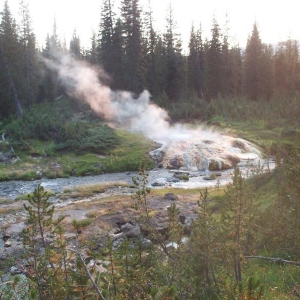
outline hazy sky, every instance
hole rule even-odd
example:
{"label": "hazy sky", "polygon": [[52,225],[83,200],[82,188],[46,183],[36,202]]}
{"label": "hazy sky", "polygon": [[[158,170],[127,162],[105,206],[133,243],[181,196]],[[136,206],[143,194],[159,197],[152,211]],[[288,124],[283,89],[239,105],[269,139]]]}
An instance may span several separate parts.
{"label": "hazy sky", "polygon": [[[178,32],[182,34],[183,46],[187,47],[192,20],[197,28],[201,21],[203,29],[204,35],[209,37],[213,14],[222,28],[225,21],[225,15],[228,14],[230,34],[240,45],[241,47],[245,47],[247,39],[252,30],[253,22],[257,21],[262,41],[266,43],[274,43],[291,37],[300,40],[300,20],[299,16],[300,0],[253,0],[249,1],[237,0],[171,0],[173,8],[175,21],[177,22]],[[52,32],[54,16],[56,18],[58,33],[61,39],[65,38],[68,44],[75,27],[80,37],[81,41],[84,46],[89,47],[89,41],[93,30],[98,31],[98,27],[102,0],[24,0],[29,4],[29,8],[35,33],[40,47],[44,42],[47,34]],[[155,21],[156,28],[162,32],[164,31],[166,11],[170,0],[151,0]],[[18,8],[20,0],[7,0],[14,17],[18,18]],[[140,0],[140,4],[145,8],[149,0]],[[0,0],[0,11],[3,10],[5,0]],[[115,0],[115,6],[116,10],[119,6],[119,0]]]}

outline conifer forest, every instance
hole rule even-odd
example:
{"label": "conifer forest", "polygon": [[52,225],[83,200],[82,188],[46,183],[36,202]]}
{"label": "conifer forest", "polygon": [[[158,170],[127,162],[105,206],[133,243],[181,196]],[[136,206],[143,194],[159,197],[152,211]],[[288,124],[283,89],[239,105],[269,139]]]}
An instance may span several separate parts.
{"label": "conifer forest", "polygon": [[[55,18],[51,32],[46,33],[43,46],[39,46],[33,29],[30,8],[25,0],[20,0],[18,18],[12,14],[8,0],[0,10],[0,238],[0,299],[31,300],[92,300],[147,299],[151,300],[228,299],[248,300],[269,299],[300,299],[300,72],[299,41],[291,38],[267,45],[261,38],[259,22],[254,21],[245,46],[231,41],[230,18],[222,25],[212,14],[210,37],[204,36],[201,21],[191,23],[187,48],[183,47],[180,30],[177,26],[171,1],[165,12],[165,27],[157,31],[150,0],[148,6],[142,6],[139,0],[121,0],[119,9],[115,7],[113,0],[98,0],[101,7],[97,31],[90,33],[90,45],[83,45],[75,27],[69,43],[59,37]],[[71,180],[111,174],[130,177],[130,183],[125,180],[108,180],[73,186]],[[44,181],[58,179],[71,181],[55,190],[56,181],[47,188]],[[168,173],[163,180],[151,177],[154,172]],[[16,184],[32,184],[29,192],[19,189]]]}

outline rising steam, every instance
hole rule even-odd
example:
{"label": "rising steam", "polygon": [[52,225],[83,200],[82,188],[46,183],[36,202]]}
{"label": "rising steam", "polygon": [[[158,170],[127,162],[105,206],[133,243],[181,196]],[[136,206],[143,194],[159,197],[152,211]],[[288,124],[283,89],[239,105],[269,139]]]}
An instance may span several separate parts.
{"label": "rising steam", "polygon": [[150,101],[150,94],[146,90],[141,93],[138,98],[134,98],[131,92],[123,91],[113,91],[107,86],[101,83],[101,79],[107,79],[107,75],[98,67],[93,66],[86,62],[77,60],[70,55],[64,55],[58,57],[57,61],[46,60],[47,66],[57,71],[63,86],[65,86],[68,94],[79,99],[83,100],[89,104],[94,111],[106,121],[112,125],[140,132],[153,139],[162,139],[169,134],[170,127],[167,112]]}
{"label": "rising steam", "polygon": [[246,158],[252,158],[260,157],[259,151],[254,148],[246,141],[222,135],[207,129],[191,129],[179,124],[171,127],[168,121],[169,118],[167,112],[150,101],[150,95],[148,91],[143,91],[136,99],[131,92],[123,91],[113,91],[106,85],[101,82],[109,78],[101,68],[93,66],[86,62],[77,60],[69,54],[57,57],[56,61],[50,60],[45,60],[48,67],[56,70],[63,86],[65,87],[68,94],[78,99],[87,102],[95,112],[111,125],[142,133],[148,137],[162,144],[162,147],[150,153],[163,167],[176,168],[185,167],[189,169],[203,169],[208,170],[210,164],[217,165],[222,169],[232,167],[234,163]]}

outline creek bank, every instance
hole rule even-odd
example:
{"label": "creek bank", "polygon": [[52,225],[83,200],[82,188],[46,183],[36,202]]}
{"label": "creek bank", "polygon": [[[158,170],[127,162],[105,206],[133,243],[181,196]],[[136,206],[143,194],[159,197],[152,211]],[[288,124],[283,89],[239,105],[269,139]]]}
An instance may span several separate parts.
{"label": "creek bank", "polygon": [[[137,245],[137,239],[142,238],[142,246],[146,248],[156,241],[149,238],[147,230],[145,230],[139,220],[140,213],[130,207],[136,201],[127,196],[128,202],[125,207],[115,211],[108,210],[105,214],[100,215],[93,219],[92,224],[81,234],[86,238],[92,239],[94,243],[94,251],[102,251],[109,236],[113,242],[114,249],[118,248],[126,237],[131,245]],[[168,239],[168,208],[172,203],[176,203],[181,212],[179,219],[186,235],[190,235],[192,220],[197,217],[197,205],[196,201],[191,201],[187,202],[183,201],[184,196],[169,193],[161,196],[155,196],[149,195],[148,201],[149,207],[153,212],[153,216],[151,220],[153,226],[167,245]],[[22,241],[22,236],[20,231],[12,231],[17,229],[13,223],[12,226],[1,230],[3,231],[0,248],[0,261],[7,261],[6,273],[11,275],[20,274],[26,274],[27,270],[25,261],[19,258],[24,252]],[[66,226],[66,232],[65,237],[69,242],[71,248],[76,238],[76,233]],[[76,207],[80,213],[79,220],[88,210],[96,208],[92,206],[86,209],[79,210],[80,204]],[[70,211],[64,211],[64,207],[58,207],[55,217]],[[51,243],[53,236],[47,233],[46,238],[49,243]],[[106,223],[106,228],[100,228],[97,226],[101,223]],[[4,247],[4,241],[9,241],[11,247]],[[17,259],[13,263],[9,260],[13,258]],[[25,226],[24,220],[19,229]],[[102,206],[107,207],[108,203],[103,203]],[[111,206],[115,205],[112,201]],[[97,209],[101,208],[98,205]]]}

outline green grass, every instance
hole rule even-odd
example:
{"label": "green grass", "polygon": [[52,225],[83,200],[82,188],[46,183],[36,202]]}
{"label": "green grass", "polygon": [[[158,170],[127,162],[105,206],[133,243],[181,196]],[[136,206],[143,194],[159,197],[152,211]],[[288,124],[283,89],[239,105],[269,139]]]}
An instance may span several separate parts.
{"label": "green grass", "polygon": [[292,290],[297,287],[299,292],[299,284],[300,268],[296,266],[288,265],[283,265],[268,261],[256,259],[247,259],[244,268],[244,277],[254,276],[257,279],[264,285],[264,290],[262,299],[274,300],[279,299],[298,299],[293,295]]}
{"label": "green grass", "polygon": [[29,180],[40,179],[41,175],[35,170],[39,169],[43,177],[52,178],[75,176],[94,175],[112,172],[135,171],[139,169],[142,161],[144,161],[147,168],[151,168],[155,165],[148,154],[152,150],[157,146],[157,144],[139,134],[131,133],[121,130],[115,131],[120,139],[120,145],[116,148],[111,150],[105,155],[84,152],[80,153],[72,151],[57,151],[53,150],[53,143],[48,141],[32,140],[28,141],[28,145],[27,149],[16,153],[21,159],[13,164],[0,164],[0,181],[13,180]]}
{"label": "green grass", "polygon": [[280,148],[285,149],[291,149],[295,144],[295,142],[300,140],[300,131],[298,127],[292,126],[287,122],[283,120],[281,124],[276,124],[267,126],[262,124],[266,124],[266,120],[257,119],[238,121],[227,118],[216,116],[210,122],[217,122],[220,124],[219,129],[225,133],[232,134],[245,139],[259,146],[266,152],[274,155]]}

